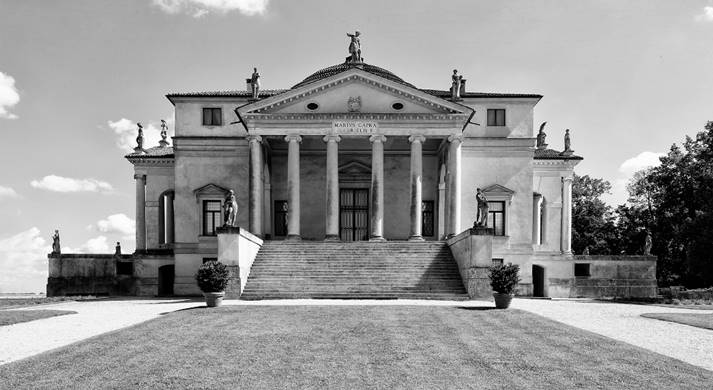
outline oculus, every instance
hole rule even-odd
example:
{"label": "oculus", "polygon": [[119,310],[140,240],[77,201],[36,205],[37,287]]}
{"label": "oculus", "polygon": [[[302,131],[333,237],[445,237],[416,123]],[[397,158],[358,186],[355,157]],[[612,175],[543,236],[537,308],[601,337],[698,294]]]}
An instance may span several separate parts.
{"label": "oculus", "polygon": [[395,110],[402,110],[404,108],[404,104],[400,102],[397,102],[392,104],[392,108]]}
{"label": "oculus", "polygon": [[306,105],[307,109],[311,111],[317,110],[319,107],[320,106],[316,103],[312,102]]}

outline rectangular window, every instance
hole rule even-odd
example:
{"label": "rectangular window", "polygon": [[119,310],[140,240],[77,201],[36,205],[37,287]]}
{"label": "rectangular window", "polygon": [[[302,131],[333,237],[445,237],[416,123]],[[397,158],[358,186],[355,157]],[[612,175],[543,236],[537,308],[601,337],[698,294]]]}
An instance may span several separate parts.
{"label": "rectangular window", "polygon": [[430,201],[422,201],[422,236],[429,237],[434,236],[434,226],[435,222],[434,211],[434,201],[428,200]]}
{"label": "rectangular window", "polygon": [[133,262],[119,261],[116,264],[116,274],[119,275],[133,275]]}
{"label": "rectangular window", "polygon": [[499,236],[505,236],[505,201],[489,201],[488,204],[488,215],[487,226],[494,229],[494,235]]}
{"label": "rectangular window", "polygon": [[276,200],[274,203],[274,232],[275,236],[287,236],[287,221],[288,205],[287,201],[281,200]]}
{"label": "rectangular window", "polygon": [[202,259],[202,261],[204,264],[210,261],[217,261],[218,259],[214,257],[206,257]]}
{"label": "rectangular window", "polygon": [[492,258],[492,265],[494,266],[503,265],[504,263],[504,259],[500,258]]}
{"label": "rectangular window", "polygon": [[588,278],[590,275],[590,264],[588,263],[575,263],[574,268],[574,273],[575,277],[582,278]]}
{"label": "rectangular window", "polygon": [[487,126],[505,126],[505,109],[487,109]]}
{"label": "rectangular window", "polygon": [[203,200],[203,235],[207,236],[211,236],[216,235],[215,229],[221,226],[222,202],[219,200]]}
{"label": "rectangular window", "polygon": [[203,108],[203,126],[218,126],[222,125],[222,108]]}

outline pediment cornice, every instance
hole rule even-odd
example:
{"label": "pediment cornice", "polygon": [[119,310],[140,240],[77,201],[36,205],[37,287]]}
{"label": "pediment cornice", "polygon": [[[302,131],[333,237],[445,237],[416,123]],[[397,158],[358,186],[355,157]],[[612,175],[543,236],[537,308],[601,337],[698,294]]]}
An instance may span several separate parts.
{"label": "pediment cornice", "polygon": [[[323,93],[327,90],[337,87],[346,83],[360,83],[386,92],[398,97],[409,100],[428,108],[446,115],[450,114],[471,115],[473,110],[466,106],[431,95],[412,87],[398,83],[364,71],[356,67],[325,79],[296,88],[274,96],[245,105],[236,109],[240,116],[246,118],[255,114],[267,114],[284,106],[293,104],[299,101],[308,100],[314,95]],[[390,115],[388,114],[373,114],[377,115]],[[318,114],[304,114],[308,115],[320,115]]]}

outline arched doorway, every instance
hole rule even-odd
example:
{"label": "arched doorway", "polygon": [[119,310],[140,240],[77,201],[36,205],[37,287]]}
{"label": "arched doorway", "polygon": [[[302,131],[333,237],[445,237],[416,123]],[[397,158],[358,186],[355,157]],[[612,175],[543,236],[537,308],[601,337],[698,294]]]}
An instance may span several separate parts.
{"label": "arched doorway", "polygon": [[174,283],[175,269],[175,265],[165,265],[158,268],[158,296],[170,296],[174,294],[173,289]]}
{"label": "arched doorway", "polygon": [[537,265],[533,265],[532,268],[533,293],[533,297],[545,297],[545,271],[544,267]]}

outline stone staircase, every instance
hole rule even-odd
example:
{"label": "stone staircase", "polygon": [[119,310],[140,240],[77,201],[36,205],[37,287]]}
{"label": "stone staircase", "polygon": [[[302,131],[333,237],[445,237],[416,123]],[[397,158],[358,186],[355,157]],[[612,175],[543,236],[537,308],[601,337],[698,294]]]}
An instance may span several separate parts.
{"label": "stone staircase", "polygon": [[388,242],[320,242],[265,241],[254,262],[241,298],[246,300],[314,298],[357,299],[429,299],[462,300],[468,299],[456,264],[446,243],[441,241],[419,242],[392,241]]}

